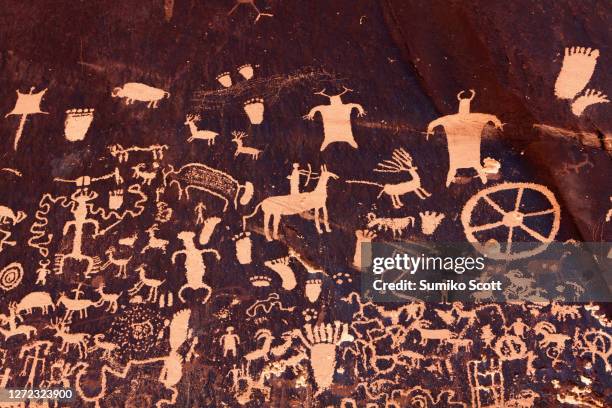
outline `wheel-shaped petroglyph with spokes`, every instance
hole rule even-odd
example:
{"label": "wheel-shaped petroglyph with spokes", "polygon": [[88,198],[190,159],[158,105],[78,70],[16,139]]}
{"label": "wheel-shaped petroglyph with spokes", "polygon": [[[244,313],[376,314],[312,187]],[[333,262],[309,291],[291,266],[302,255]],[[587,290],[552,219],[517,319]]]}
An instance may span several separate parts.
{"label": "wheel-shaped petroglyph with spokes", "polygon": [[[468,241],[479,251],[494,259],[513,260],[529,257],[544,251],[553,240],[558,232],[560,223],[560,208],[553,193],[546,187],[538,184],[526,183],[505,183],[482,190],[470,198],[465,205],[461,215],[462,224]],[[487,245],[490,241],[483,241],[477,237],[478,233],[502,230],[503,228],[507,230],[505,244],[501,241],[497,251],[490,251]],[[547,203],[544,209],[532,211],[525,211],[521,209],[526,193],[539,195]],[[484,204],[501,216],[501,219],[490,220],[486,223],[476,219],[476,208]],[[492,197],[504,191],[507,195],[514,194],[514,203],[511,209],[505,208]],[[516,235],[518,230],[530,237],[529,242],[537,244],[528,248],[521,245],[520,249],[513,248],[513,242],[516,243]],[[525,221],[536,222],[541,226],[537,230],[527,225]],[[544,232],[538,230],[549,231]]]}

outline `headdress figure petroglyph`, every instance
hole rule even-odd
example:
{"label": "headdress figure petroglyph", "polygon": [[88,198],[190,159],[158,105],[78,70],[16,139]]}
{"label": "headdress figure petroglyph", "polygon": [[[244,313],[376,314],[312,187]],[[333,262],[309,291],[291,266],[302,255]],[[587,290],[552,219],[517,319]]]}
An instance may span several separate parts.
{"label": "headdress figure petroglyph", "polygon": [[329,98],[329,105],[320,105],[311,109],[308,114],[303,117],[308,120],[314,120],[316,113],[320,113],[322,117],[324,129],[324,140],[320,149],[322,151],[326,149],[329,144],[342,142],[347,143],[352,147],[356,149],[358,146],[354,138],[351,125],[351,116],[353,109],[357,109],[359,117],[365,116],[366,112],[360,104],[352,103],[342,103],[341,96],[352,90],[345,87],[343,91],[336,95],[329,95],[325,93],[325,89],[314,94],[321,95]]}
{"label": "headdress figure petroglyph", "polygon": [[429,123],[426,134],[428,139],[434,132],[435,128],[439,126],[443,127],[446,134],[449,154],[449,170],[447,175],[446,184],[447,188],[452,183],[458,169],[472,168],[475,169],[483,184],[487,183],[487,178],[485,170],[481,162],[481,135],[484,128],[488,123],[492,123],[497,129],[501,130],[504,126],[499,119],[494,115],[479,113],[472,113],[470,105],[476,94],[474,90],[470,90],[470,97],[462,97],[464,91],[458,92],[457,97],[459,104],[458,113],[441,117]]}

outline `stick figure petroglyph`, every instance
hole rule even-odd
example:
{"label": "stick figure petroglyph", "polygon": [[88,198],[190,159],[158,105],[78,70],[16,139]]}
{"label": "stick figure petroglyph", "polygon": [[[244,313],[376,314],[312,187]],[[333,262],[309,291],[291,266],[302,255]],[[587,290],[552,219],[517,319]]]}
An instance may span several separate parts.
{"label": "stick figure petroglyph", "polygon": [[359,117],[365,116],[366,112],[360,104],[352,103],[342,103],[341,96],[352,90],[343,86],[343,91],[336,95],[329,95],[325,93],[325,89],[315,93],[329,98],[329,105],[320,105],[313,108],[303,118],[309,120],[314,120],[315,114],[320,113],[322,117],[324,129],[324,140],[319,151],[325,150],[330,143],[341,142],[347,143],[352,147],[356,149],[358,146],[353,135],[351,125],[351,114],[353,109],[357,109]]}

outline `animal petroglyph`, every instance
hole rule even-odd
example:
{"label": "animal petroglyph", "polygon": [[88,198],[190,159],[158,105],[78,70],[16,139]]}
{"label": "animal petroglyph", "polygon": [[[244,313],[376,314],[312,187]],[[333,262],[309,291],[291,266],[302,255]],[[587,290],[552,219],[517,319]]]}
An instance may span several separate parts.
{"label": "animal petroglyph", "polygon": [[[252,213],[243,217],[243,227],[246,231],[246,223],[247,219],[255,215],[261,206],[264,217],[263,229],[267,240],[271,241],[279,238],[279,231],[280,220],[282,215],[293,215],[313,210],[316,229],[319,234],[323,233],[320,224],[320,213],[322,213],[324,227],[327,232],[331,232],[331,228],[328,221],[327,198],[327,186],[329,179],[339,179],[337,175],[329,171],[324,164],[321,168],[321,174],[318,182],[313,191],[304,193],[280,196],[274,196],[264,199],[261,203],[257,205]],[[270,234],[269,228],[270,220],[272,224],[273,235]]]}
{"label": "animal petroglyph", "polygon": [[[204,191],[224,201],[224,207],[223,211],[226,211],[231,201],[237,209],[238,202],[242,205],[247,205],[253,196],[254,188],[252,183],[247,182],[243,185],[238,183],[238,181],[226,173],[199,163],[190,163],[182,167],[176,172],[171,164],[168,171],[162,171],[165,186],[177,185],[179,199],[182,198],[183,192],[189,200],[189,193],[190,189],[199,190]],[[242,197],[239,195],[243,191]]]}
{"label": "animal petroglyph", "polygon": [[244,132],[233,131],[232,134],[234,136],[232,140],[236,145],[236,149],[234,155],[236,157],[241,154],[249,156],[254,160],[257,160],[262,151],[262,150],[251,147],[243,146],[243,139],[248,135]]}
{"label": "animal petroglyph", "polygon": [[475,169],[484,185],[487,181],[486,173],[481,162],[481,135],[485,125],[492,122],[496,128],[500,130],[504,127],[501,121],[494,115],[479,113],[472,113],[470,108],[471,102],[476,94],[474,90],[470,90],[470,97],[462,98],[463,91],[457,94],[459,105],[458,113],[441,117],[429,123],[427,130],[427,139],[434,134],[435,128],[439,126],[443,127],[446,134],[449,154],[449,170],[447,175],[446,184],[447,188],[453,181],[458,169],[472,168]]}
{"label": "animal petroglyph", "polygon": [[354,148],[359,148],[354,138],[351,125],[351,116],[353,109],[357,109],[359,117],[365,116],[366,112],[360,104],[352,103],[343,103],[341,96],[352,90],[345,87],[343,91],[336,95],[329,95],[325,93],[325,89],[315,93],[329,98],[329,105],[320,105],[311,109],[308,114],[303,117],[308,120],[314,120],[316,113],[320,113],[322,117],[324,129],[324,139],[320,151],[325,150],[329,144],[341,142],[347,143]]}
{"label": "animal petroglyph", "polygon": [[377,198],[380,198],[383,194],[387,194],[391,199],[393,207],[398,209],[404,206],[400,198],[400,196],[413,192],[423,201],[432,195],[421,186],[421,180],[417,170],[419,168],[413,165],[412,156],[403,148],[393,150],[392,159],[384,161],[378,164],[378,167],[374,169],[375,172],[388,173],[408,173],[412,178],[408,181],[392,184],[381,184],[369,181],[355,180],[347,180],[347,183],[374,185],[382,188]]}
{"label": "animal petroglyph", "polygon": [[132,104],[136,101],[144,102],[148,102],[147,108],[157,108],[160,101],[164,98],[170,98],[170,93],[166,91],[140,83],[133,83],[125,83],[122,87],[115,87],[112,92],[112,97],[126,98],[125,99],[126,106]]}
{"label": "animal petroglyph", "polygon": [[395,218],[378,217],[373,213],[368,213],[367,218],[368,223],[367,224],[367,229],[376,229],[379,231],[384,231],[391,230],[393,234],[393,238],[396,239],[402,236],[404,231],[408,229],[409,227],[413,227],[415,222],[415,218],[411,216]]}
{"label": "animal petroglyph", "polygon": [[187,140],[189,142],[196,140],[203,140],[207,141],[208,146],[214,145],[216,137],[220,135],[216,132],[208,130],[204,130],[198,129],[195,122],[201,120],[201,115],[187,115],[184,124],[188,126],[190,131],[191,135]]}
{"label": "animal petroglyph", "polygon": [[144,265],[140,265],[137,269],[139,281],[132,287],[127,292],[132,296],[136,295],[141,289],[145,286],[149,288],[148,296],[146,302],[156,303],[158,300],[158,289],[165,281],[165,279],[161,280],[152,278],[147,278],[146,274],[146,270]]}

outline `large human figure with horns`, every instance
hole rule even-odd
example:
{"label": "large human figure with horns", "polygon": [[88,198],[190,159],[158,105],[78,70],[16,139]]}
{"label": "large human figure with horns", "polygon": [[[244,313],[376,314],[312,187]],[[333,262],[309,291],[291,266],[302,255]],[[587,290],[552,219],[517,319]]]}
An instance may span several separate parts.
{"label": "large human figure with horns", "polygon": [[481,162],[481,134],[486,124],[491,123],[498,129],[502,129],[503,125],[499,119],[494,115],[481,113],[471,113],[470,108],[471,102],[475,96],[475,91],[470,89],[470,97],[462,97],[464,91],[458,92],[457,97],[459,104],[458,113],[444,116],[429,123],[427,130],[427,138],[434,133],[436,127],[441,126],[444,128],[447,138],[449,157],[449,169],[446,182],[447,188],[454,179],[458,169],[472,168],[475,169],[482,183],[485,184],[487,181],[486,173]]}

